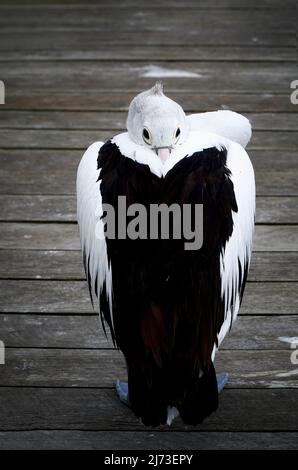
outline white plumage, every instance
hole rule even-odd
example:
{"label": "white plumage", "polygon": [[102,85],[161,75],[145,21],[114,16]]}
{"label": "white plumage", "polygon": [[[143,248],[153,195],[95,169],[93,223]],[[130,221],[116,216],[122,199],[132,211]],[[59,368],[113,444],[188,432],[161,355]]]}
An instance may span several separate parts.
{"label": "white plumage", "polygon": [[190,125],[190,129],[211,132],[225,137],[239,144],[245,148],[251,139],[251,126],[247,118],[238,113],[227,110],[221,110],[212,112],[192,114],[186,117]]}
{"label": "white plumage", "polygon": [[80,232],[81,245],[84,256],[84,266],[89,265],[89,271],[90,275],[89,286],[90,294],[95,310],[100,313],[99,297],[105,284],[110,307],[111,319],[113,319],[112,312],[112,284],[111,267],[107,257],[107,251],[106,242],[103,233],[103,224],[101,219],[102,213],[102,203],[100,189],[100,172],[97,168],[97,161],[98,153],[104,142],[94,142],[87,150],[84,154],[78,168],[77,177],[77,216],[79,224]]}
{"label": "white plumage", "polygon": [[[226,150],[226,167],[229,171],[238,210],[232,212],[233,230],[228,240],[224,242],[219,261],[221,290],[220,295],[224,311],[224,318],[214,344],[211,356],[213,361],[217,349],[229,330],[238,313],[251,255],[254,224],[255,202],[255,185],[253,168],[245,148],[251,137],[251,126],[246,118],[230,111],[218,111],[185,116],[181,107],[177,105],[177,114],[175,115],[175,103],[164,96],[158,83],[153,89],[143,93],[133,100],[128,119],[128,131],[115,136],[110,142],[113,149],[117,149],[118,155],[150,169],[151,173],[160,179],[165,179],[180,161],[211,148]],[[104,236],[101,184],[101,169],[98,169],[98,156],[103,146],[103,142],[96,142],[87,149],[79,165],[77,177],[77,209],[83,255],[90,293],[94,306],[108,322],[114,337],[115,329],[113,314],[113,266],[108,253],[107,242]],[[167,406],[168,425],[177,414],[177,410],[170,402]],[[106,297],[109,313],[103,312],[100,303],[104,293]],[[161,159],[160,149],[169,149],[167,159]],[[147,131],[145,144],[140,133],[144,127]],[[144,422],[149,420],[133,407],[136,414],[141,415]],[[176,139],[177,129],[181,135]]]}

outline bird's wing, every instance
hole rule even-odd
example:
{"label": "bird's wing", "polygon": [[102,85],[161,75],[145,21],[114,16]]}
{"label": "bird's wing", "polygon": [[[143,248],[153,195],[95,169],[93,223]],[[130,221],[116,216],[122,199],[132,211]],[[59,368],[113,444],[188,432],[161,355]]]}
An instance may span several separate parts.
{"label": "bird's wing", "polygon": [[229,139],[238,143],[245,148],[251,137],[251,126],[249,120],[240,114],[226,110],[219,110],[219,111],[200,113],[187,116],[187,120],[189,123],[191,131],[205,131],[214,133]]}
{"label": "bird's wing", "polygon": [[235,197],[237,203],[238,211],[232,212],[233,224],[233,231],[222,252],[220,261],[221,279],[221,293],[225,314],[225,320],[221,328],[218,338],[220,344],[230,328],[238,313],[246,281],[251,256],[254,227],[255,205],[255,181],[253,168],[248,155],[244,149],[233,141],[228,148],[226,165],[231,173],[230,178],[233,184]]}
{"label": "bird's wing", "polygon": [[101,142],[94,142],[87,150],[84,154],[79,165],[77,173],[77,215],[80,232],[81,245],[83,254],[83,259],[86,275],[88,282],[90,295],[94,309],[100,313],[103,324],[105,319],[110,327],[113,336],[112,294],[111,268],[108,260],[106,242],[103,233],[103,223],[101,219],[102,213],[102,201],[100,189],[100,170],[97,169],[97,160],[99,151],[103,143]]}

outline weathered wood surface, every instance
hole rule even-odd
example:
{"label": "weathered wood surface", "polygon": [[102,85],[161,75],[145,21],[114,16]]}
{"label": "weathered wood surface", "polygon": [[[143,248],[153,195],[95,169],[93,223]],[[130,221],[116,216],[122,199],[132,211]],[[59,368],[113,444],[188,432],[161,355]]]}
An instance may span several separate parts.
{"label": "weathered wood surface", "polygon": [[[278,9],[283,11],[292,7],[293,7],[295,0],[284,0],[283,5],[281,9],[280,0],[263,0],[261,4],[258,0],[246,0],[246,2],[240,2],[236,0],[222,0],[219,2],[216,0],[185,0],[183,3],[183,7],[179,0],[164,0],[161,5],[159,0],[151,0],[150,4],[145,0],[117,0],[117,2],[107,2],[107,0],[88,0],[87,5],[92,8],[105,7],[114,8],[114,9],[140,6],[142,9],[147,8],[163,8],[167,7],[176,8],[182,8],[189,7],[201,9],[223,9],[230,8],[245,9]],[[14,8],[19,9],[19,5],[37,9],[44,8],[73,8],[82,9],[82,4],[81,0],[64,0],[62,5],[54,5],[61,3],[59,0],[35,0],[9,0],[4,0],[1,5],[0,8],[4,11],[14,5]]]}
{"label": "weathered wood surface", "polygon": [[[114,391],[105,389],[51,389],[17,388],[0,388],[0,410],[1,418],[0,431],[45,429],[84,430],[99,430],[111,429],[127,431],[136,429],[143,431],[151,429],[143,426],[128,408],[121,404]],[[197,431],[254,431],[258,430],[269,431],[296,431],[298,412],[296,404],[298,397],[298,390],[233,390],[227,389],[222,394],[220,398],[219,410],[205,421],[198,429],[184,426],[179,419],[170,427],[170,433],[180,430]],[[82,401],[86,404],[85,409],[81,405]]]}
{"label": "weathered wood surface", "polygon": [[[0,221],[29,222],[76,222],[76,196],[26,195],[0,195]],[[256,201],[256,224],[262,224],[266,223],[275,224],[298,224],[298,214],[297,210],[298,202],[298,197],[288,197],[284,196],[278,197],[258,197]]]}
{"label": "weathered wood surface", "polygon": [[[204,61],[233,62],[237,61],[252,62],[296,62],[296,51],[294,46],[277,47],[247,46],[243,47],[235,46],[223,46],[219,47],[211,46],[184,46],[176,45],[175,47],[168,45],[161,47],[158,45],[141,46],[135,45],[129,48],[122,45],[109,45],[109,47],[94,42],[93,49],[83,49],[78,43],[75,48],[67,49],[30,50],[22,49],[5,51],[0,48],[0,62],[27,61],[47,61],[51,60],[58,61],[105,61],[126,60],[133,61],[149,60],[154,62],[161,61],[193,60]],[[44,45],[49,47],[49,43]]]}
{"label": "weathered wood surface", "polygon": [[[0,195],[0,221],[18,221],[67,222],[76,222],[76,196],[56,196],[36,195],[32,196],[22,195]],[[278,206],[282,205],[282,200],[277,206],[275,213],[279,213]],[[291,218],[291,213],[287,215]],[[286,207],[288,205],[284,202]]]}
{"label": "weathered wood surface", "polygon": [[256,223],[262,223],[297,224],[298,222],[298,198],[294,197],[278,197],[271,196],[267,197],[257,197],[256,202]]}
{"label": "weathered wood surface", "polygon": [[[80,280],[85,279],[85,275],[83,267],[81,251],[63,250],[32,250],[22,249],[18,250],[13,249],[9,250],[0,250],[0,277],[4,279],[7,278],[15,279],[19,278],[23,279],[27,278],[40,279],[49,279]],[[291,276],[295,276],[295,265],[293,271],[285,271],[286,280],[293,280]],[[284,259],[284,253],[280,258],[280,264],[277,260],[278,266],[281,264]],[[267,265],[271,265],[270,259]],[[268,270],[270,273],[271,269],[269,266]],[[297,264],[298,262],[298,252],[297,254]]]}
{"label": "weathered wood surface", "polygon": [[[0,194],[31,194],[74,195],[76,174],[77,168],[83,152],[78,150],[43,150],[39,149],[21,150],[2,150],[0,152],[0,163],[1,167],[0,178]],[[250,150],[250,156],[254,166],[256,177],[257,194],[267,196],[298,196],[297,175],[297,151],[283,150]]]}
{"label": "weathered wood surface", "polygon": [[[110,32],[114,30],[143,32],[155,30],[162,31],[167,27],[167,31],[174,29],[183,31],[186,23],[191,28],[201,29],[198,20],[202,18],[202,12],[196,7],[190,6],[186,8],[173,8],[170,15],[167,6],[162,5],[158,8],[152,7],[148,4],[146,8],[137,9],[127,5],[123,5],[120,11],[115,14],[115,7],[109,7],[107,1],[105,6],[91,6],[79,5],[72,8],[60,6],[40,7],[29,8],[19,5],[17,9],[15,7],[3,6],[1,12],[0,24],[7,27],[19,26],[25,28],[33,25],[38,27],[45,26],[56,28],[60,26],[84,29],[88,27]],[[264,31],[273,31],[275,26],[270,21],[264,22],[265,18],[274,19],[284,32],[296,26],[291,9],[273,9],[268,12],[267,8],[259,9],[250,9],[244,12],[239,9],[220,9],[220,15],[216,15],[216,11],[205,8],[204,13],[204,28],[209,24],[221,27],[237,24],[239,26],[262,26]]]}
{"label": "weathered wood surface", "polygon": [[[0,107],[0,129],[31,129],[38,130],[45,129],[49,130],[53,129],[62,130],[89,130],[93,129],[98,130],[106,130],[121,131],[126,127],[127,110],[118,112],[77,111],[50,111],[13,111],[9,110],[1,111]],[[297,131],[298,125],[298,113],[245,113],[245,116],[251,121],[253,132],[258,131]]]}
{"label": "weathered wood surface", "polygon": [[[248,0],[244,2],[233,0],[186,0],[183,4],[177,0],[151,0],[90,1],[84,5],[68,0],[62,5],[44,0],[34,7],[35,0],[24,0],[22,7],[14,5],[18,0],[11,0],[7,6],[0,5],[0,79],[6,83],[6,105],[0,109],[0,336],[6,345],[6,366],[0,366],[0,448],[201,449],[298,448],[297,389],[297,366],[291,362],[291,342],[297,335],[298,304],[297,299],[298,265],[297,212],[297,108],[290,101],[290,82],[297,78],[294,0]],[[229,385],[221,395],[219,411],[196,429],[186,429],[178,420],[172,430],[147,430],[118,402],[114,389],[115,378],[125,376],[123,359],[103,333],[98,317],[92,310],[82,265],[75,215],[75,187],[76,169],[84,149],[95,140],[108,138],[124,129],[127,107],[133,96],[160,78],[165,81],[165,90],[189,112],[229,109],[244,113],[252,122],[254,134],[249,151],[256,173],[257,193],[256,236],[250,274],[239,319],[223,344],[216,360],[218,371],[230,372]]]}
{"label": "weathered wood surface", "polygon": [[[70,315],[38,314],[0,314],[0,320],[1,338],[7,347],[20,348],[56,348],[63,349],[67,348],[94,349],[114,349],[111,339],[106,337],[103,331],[98,314]],[[245,316],[240,314],[231,331],[221,346],[220,350],[282,350],[289,349],[291,340],[297,332],[297,315],[283,315],[261,316],[253,315]]]}
{"label": "weathered wood surface", "polygon": [[254,281],[296,281],[298,277],[298,253],[294,252],[253,252],[250,270],[249,273],[249,280]]}
{"label": "weathered wood surface", "polygon": [[[85,279],[85,275],[82,262],[82,255],[80,250],[54,250],[0,249],[0,278],[5,279],[34,279],[67,280],[81,280]],[[272,281],[298,281],[298,252],[270,252],[253,252],[248,280],[257,282]]]}
{"label": "weathered wood surface", "polygon": [[[279,30],[272,28],[267,29],[260,25],[250,26],[249,30],[240,25],[234,24],[232,29],[228,27],[212,24],[212,35],[208,27],[198,28],[197,24],[193,29],[176,30],[174,36],[172,31],[165,30],[161,31],[156,30],[153,26],[151,31],[136,32],[118,29],[107,37],[107,31],[102,31],[96,27],[68,27],[64,26],[56,27],[52,26],[35,28],[17,26],[1,26],[1,50],[42,50],[52,48],[57,50],[62,48],[67,50],[79,47],[85,49],[96,49],[96,44],[107,45],[123,45],[133,48],[136,42],[151,46],[214,46],[218,47],[225,46],[258,46],[295,47],[294,25],[287,30],[283,27]],[[193,56],[193,60],[198,59]]]}
{"label": "weathered wood surface", "polygon": [[[98,93],[104,90],[117,93],[124,90],[133,92],[150,87],[155,80],[166,77],[166,90],[171,91],[185,90],[193,93],[198,90],[208,92],[211,85],[213,92],[237,92],[272,93],[281,92],[290,94],[290,84],[296,74],[296,63],[289,63],[286,68],[283,63],[245,63],[235,62],[231,68],[230,62],[221,62],[220,66],[221,74],[218,73],[218,64],[211,62],[161,62],[157,65],[146,62],[113,62],[89,63],[77,61],[70,63],[56,62],[46,62],[42,64],[38,62],[26,62],[27,71],[24,75],[24,65],[20,62],[0,64],[2,80],[10,84],[10,89],[13,94],[17,89],[19,93],[38,92],[55,93],[60,92],[79,91],[83,86],[91,92]],[[121,76],[121,81],[116,77]]]}
{"label": "weathered wood surface", "polygon": [[[64,314],[79,313],[91,313],[93,312],[88,292],[88,289],[85,281],[68,281],[22,280],[23,281],[0,279],[0,311],[7,313],[59,313]],[[241,310],[241,314],[298,314],[297,282],[249,282],[246,287]]]}
{"label": "weathered wood surface", "polygon": [[[80,250],[79,231],[77,225],[72,223],[53,223],[49,224],[43,223],[26,223],[0,222],[0,248],[9,249],[24,249],[72,250]],[[255,229],[253,251],[298,251],[298,227],[294,225],[257,225]]]}
{"label": "weathered wood surface", "polygon": [[122,431],[66,431],[62,430],[48,431],[37,431],[0,432],[0,449],[21,450],[19,449],[54,450],[68,450],[72,449],[83,450],[165,450],[225,450],[292,450],[297,449],[298,432],[199,432],[175,432],[139,431],[126,432]]}
{"label": "weathered wood surface", "polygon": [[[103,90],[99,93],[95,92],[82,87],[79,91],[75,92],[71,91],[50,93],[45,90],[41,93],[37,93],[34,89],[29,93],[10,90],[6,97],[5,110],[12,110],[66,110],[79,111],[83,110],[112,111],[127,110],[129,104],[135,93],[124,91],[120,93],[107,92]],[[227,92],[213,91],[211,95],[209,91],[203,92],[199,88],[195,93],[187,92],[166,92],[170,97],[180,103],[187,112],[198,112],[213,111],[219,109],[231,109],[242,113],[253,112],[285,112],[294,114],[295,110],[289,98],[289,86],[281,93],[234,93],[232,89]]]}
{"label": "weathered wood surface", "polygon": [[[126,380],[126,372],[124,359],[120,352],[115,350],[61,349],[6,348],[6,361],[9,367],[4,367],[1,371],[1,386],[62,387],[96,387],[103,388],[107,387],[114,388],[116,379]],[[221,350],[216,357],[216,366],[218,373],[229,371],[229,381],[226,388],[297,388],[297,369],[291,362],[291,355],[292,351],[289,347],[287,350],[238,350],[234,351],[226,350]]]}
{"label": "weathered wood surface", "polygon": [[[38,148],[51,149],[80,149],[83,151],[93,142],[100,140],[105,141],[112,137],[120,132],[112,129],[108,130],[53,130],[49,129],[45,130],[19,129],[15,130],[7,129],[0,129],[0,136],[1,148],[13,149],[17,148],[24,149]],[[294,149],[298,150],[298,132],[284,131],[255,131],[249,144],[248,151],[255,149],[266,149],[266,151],[273,149],[283,151],[287,149]],[[125,129],[121,129],[123,132]]]}

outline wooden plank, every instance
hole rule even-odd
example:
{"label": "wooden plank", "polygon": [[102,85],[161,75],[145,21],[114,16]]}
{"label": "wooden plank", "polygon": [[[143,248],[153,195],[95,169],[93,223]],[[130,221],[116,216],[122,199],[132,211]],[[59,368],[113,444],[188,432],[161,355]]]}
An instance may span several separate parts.
{"label": "wooden plank", "polygon": [[[0,250],[0,278],[42,279],[69,280],[81,280],[85,279],[85,275],[83,267],[81,251],[47,250],[29,250],[25,249],[17,250]],[[281,255],[279,266],[285,264],[284,270],[286,279],[282,280],[293,280],[294,272],[291,276],[291,268],[296,266],[294,258],[289,263],[285,262],[284,254]],[[267,261],[267,271],[271,272],[270,261]],[[261,265],[258,271],[262,272]]]}
{"label": "wooden plank", "polygon": [[[42,222],[46,221],[53,222],[76,222],[76,196],[67,196],[27,195],[0,195],[0,221],[37,221]],[[278,212],[278,208],[275,210],[273,206],[273,211]],[[283,205],[287,206],[286,201]],[[288,210],[292,213],[291,209]]]}
{"label": "wooden plank", "polygon": [[[102,389],[50,389],[0,388],[1,431],[18,430],[53,430],[57,429],[72,430],[124,430],[135,430],[144,431],[148,429],[133,414],[131,410],[121,404],[114,391]],[[199,427],[200,431],[288,431],[297,431],[298,411],[295,405],[298,398],[298,390],[227,390],[220,397],[219,409],[204,421]],[[196,428],[184,426],[180,419],[176,419],[168,430],[171,434],[178,430],[196,430]]]}
{"label": "wooden plank", "polygon": [[269,151],[250,151],[250,156],[255,170],[257,193],[259,195],[273,196],[288,195],[286,196],[298,194],[297,189],[297,182],[296,185],[296,189],[294,189],[294,180],[293,175],[296,175],[297,167],[297,155],[286,150],[282,151]]}
{"label": "wooden plank", "polygon": [[[0,221],[37,222],[76,222],[76,196],[29,195],[0,195]],[[267,223],[274,224],[298,224],[298,197],[272,197],[257,197],[256,223],[261,224]]]}
{"label": "wooden plank", "polygon": [[[26,223],[2,222],[0,225],[0,248],[9,249],[27,249],[78,250],[80,247],[78,228],[75,224],[53,223],[49,224],[45,223]],[[298,251],[298,227],[294,226],[270,225],[271,226],[262,225],[256,226],[254,240],[254,251]]]}
{"label": "wooden plank", "polygon": [[[124,359],[119,351],[111,350],[61,349],[22,349],[6,348],[6,362],[7,366],[1,369],[1,386],[54,387],[109,387],[114,388],[116,379],[119,378],[125,381],[126,375]],[[216,368],[218,373],[229,371],[229,381],[226,388],[297,388],[297,369],[290,361],[292,350],[277,351],[223,350],[216,356]]]}
{"label": "wooden plank", "polygon": [[153,45],[151,46],[136,44],[129,48],[121,45],[109,45],[109,47],[100,44],[94,45],[92,49],[83,49],[78,46],[74,49],[70,50],[66,49],[30,50],[16,50],[4,51],[0,49],[0,61],[6,62],[21,61],[47,61],[51,60],[58,61],[113,61],[134,60],[139,61],[143,60],[158,61],[175,61],[179,60],[184,61],[190,60],[207,61],[216,61],[220,62],[225,61],[232,62],[236,61],[247,62],[264,61],[273,62],[277,61],[296,62],[296,52],[294,47],[264,47],[248,46],[244,47],[238,46],[224,46],[220,47],[210,46],[194,46],[190,45],[173,47],[168,45],[162,46]]}
{"label": "wooden plank", "polygon": [[[262,131],[254,130],[251,141],[249,144],[248,149],[249,153],[252,149],[278,149],[282,150],[287,149],[298,148],[298,141],[297,132],[277,131]],[[292,120],[295,121],[295,119]]]}
{"label": "wooden plank", "polygon": [[116,134],[113,130],[101,131],[94,130],[90,131],[56,130],[0,130],[0,136],[1,148],[18,148],[22,149],[31,148],[54,149],[79,149],[83,151],[93,142],[97,140],[105,141],[112,137]]}
{"label": "wooden plank", "polygon": [[[214,0],[185,0],[182,7],[212,8],[210,9],[217,8],[234,8],[247,9],[252,8],[256,9],[271,8],[281,8],[280,4],[280,0],[263,0],[262,4],[256,0],[248,0],[244,3],[239,3],[235,0],[223,0],[219,3]],[[114,8],[120,8],[130,6],[139,6],[142,8],[157,8],[166,6],[169,7],[181,7],[181,2],[178,0],[164,0],[162,5],[156,0],[152,0],[149,5],[145,0],[119,0],[116,5],[106,0],[88,0],[87,4],[88,7],[95,6]],[[0,8],[14,7],[14,8],[18,9],[20,4],[24,8],[25,6],[29,8],[49,8],[58,3],[56,0],[9,0],[4,0]],[[83,4],[81,0],[64,0],[61,8],[66,8],[69,3],[71,8],[81,8]],[[290,8],[293,4],[294,0],[285,0],[283,3],[284,8]],[[61,5],[57,4],[56,8]]]}
{"label": "wooden plank", "polygon": [[40,431],[0,432],[0,449],[22,450],[67,450],[71,449],[84,450],[149,450],[164,450],[164,451],[181,449],[196,450],[248,450],[293,450],[297,448],[298,433],[294,432],[191,432],[186,433],[177,431],[172,433],[152,431],[143,432],[139,431],[132,432],[118,431],[56,431]]}
{"label": "wooden plank", "polygon": [[277,252],[254,252],[249,273],[249,281],[294,281],[298,280],[298,253],[288,252],[279,253]]}
{"label": "wooden plank", "polygon": [[76,250],[80,249],[79,235],[77,225],[73,224],[49,224],[37,223],[33,224],[29,223],[2,223],[0,226],[0,248],[50,249],[58,250],[61,249],[67,249]]}
{"label": "wooden plank", "polygon": [[[39,194],[55,195],[59,194],[74,195],[75,191],[75,185],[76,171],[83,152],[76,150],[40,150],[35,149],[25,150],[9,150],[0,150],[0,163],[1,167],[0,180],[0,194]],[[250,155],[256,174],[257,195],[274,196],[290,196],[298,195],[296,172],[297,172],[297,152],[286,150],[251,150]]]}
{"label": "wooden plank", "polygon": [[254,251],[296,251],[298,248],[298,227],[294,226],[269,226],[264,225],[260,226],[256,226],[255,230],[254,241]]}
{"label": "wooden plank", "polygon": [[[61,110],[71,110],[80,111],[84,110],[103,111],[107,112],[112,111],[127,110],[128,105],[133,97],[139,90],[128,93],[124,91],[120,93],[106,92],[94,93],[83,88],[76,93],[69,91],[66,93],[48,93],[45,91],[41,94],[32,92],[28,93],[21,93],[16,90],[15,93],[10,92],[6,97],[5,110],[52,110],[56,111]],[[213,111],[217,109],[230,109],[240,112],[281,112],[294,113],[296,108],[294,107],[289,99],[289,92],[281,93],[264,93],[260,94],[252,93],[234,93],[231,90],[229,93],[213,92],[211,93],[199,91],[195,93],[171,92],[167,90],[167,94],[181,104],[184,109],[190,112],[198,112]]]}
{"label": "wooden plank", "polygon": [[0,49],[9,51],[20,50],[40,50],[55,49],[74,50],[78,48],[85,50],[95,50],[98,44],[110,46],[115,45],[122,45],[133,48],[136,44],[147,46],[210,46],[219,47],[223,46],[290,47],[295,47],[295,36],[292,28],[286,31],[284,27],[278,30],[265,28],[258,25],[253,26],[249,29],[236,24],[229,28],[223,24],[217,25],[212,24],[212,34],[210,34],[210,27],[199,28],[198,25],[190,29],[178,30],[174,33],[166,28],[162,30],[154,25],[151,31],[140,31],[136,32],[130,31],[115,30],[110,34],[95,27],[57,28],[53,27],[32,28],[26,27],[1,27],[0,36]]}
{"label": "wooden plank", "polygon": [[26,62],[26,74],[24,74],[24,66],[21,62],[0,64],[2,70],[1,77],[4,82],[10,84],[10,89],[12,93],[24,94],[41,92],[52,93],[62,92],[67,93],[84,89],[94,93],[100,93],[104,91],[117,92],[142,90],[150,87],[155,80],[163,79],[167,91],[184,91],[195,92],[198,88],[202,91],[242,93],[291,93],[290,85],[296,73],[296,63],[288,63],[286,67],[283,63],[270,63],[266,62],[246,63],[235,62],[231,68],[230,62],[221,62],[219,75],[218,70],[218,64],[211,62],[160,62],[156,65],[143,62],[81,62],[45,62],[41,68],[40,63],[36,62]]}
{"label": "wooden plank", "polygon": [[[113,343],[105,337],[98,315],[52,315],[44,314],[40,315],[36,314],[18,314],[14,315],[0,314],[0,319],[1,339],[7,348],[13,347],[50,348],[84,348],[93,349],[100,348],[113,349]],[[291,316],[289,325],[291,325]]]}
{"label": "wooden plank", "polygon": [[[0,107],[0,129],[39,129],[82,130],[120,130],[125,129],[127,115],[127,111],[118,112],[74,111],[23,111],[3,110]],[[253,131],[296,131],[298,127],[298,113],[245,113],[245,115],[251,122]]]}
{"label": "wooden plank", "polygon": [[[85,274],[83,268],[81,251],[47,250],[29,250],[25,249],[13,250],[8,250],[2,249],[0,252],[0,278],[23,279],[80,280],[85,279]],[[254,282],[275,281],[298,281],[298,252],[254,252],[249,273],[249,280]]]}
{"label": "wooden plank", "polygon": [[[11,8],[7,7],[3,8],[0,23],[3,28],[14,27],[29,28],[34,25],[35,30],[44,29],[69,29],[98,30],[107,32],[118,31],[143,32],[152,30],[178,32],[196,29],[202,29],[198,26],[202,23],[202,11],[198,8],[172,8],[170,16],[168,8],[163,6],[143,9],[139,10],[134,7],[127,6],[118,10],[109,7],[81,5],[73,8],[51,5],[48,9],[45,5],[41,8],[28,8],[20,6]],[[233,27],[239,32],[244,29],[249,30],[254,34],[263,27],[263,31],[273,31],[276,24],[277,28],[276,33],[290,31],[294,32],[295,23],[293,13],[290,9],[256,9],[252,8],[247,10],[235,9],[221,9],[217,10],[203,9],[204,27],[212,26],[212,33],[217,28],[223,32],[226,27],[226,32]],[[189,28],[184,28],[186,23]]]}
{"label": "wooden plank", "polygon": [[[30,314],[0,314],[1,339],[7,348],[62,348],[113,349],[113,342],[105,336],[98,315],[68,315]],[[286,338],[290,340],[297,332],[297,315],[288,316],[240,316],[220,348],[222,350],[284,350],[290,347],[290,343],[281,339]]]}
{"label": "wooden plank", "polygon": [[[0,282],[0,312],[7,313],[42,313],[65,314],[76,314],[93,313],[91,303],[89,297],[87,285],[86,281],[67,281],[25,280],[6,280],[2,279]],[[262,315],[267,314],[276,314],[281,315],[298,313],[297,283],[293,282],[249,282],[246,287],[245,293],[241,309],[241,314],[258,314]]]}
{"label": "wooden plank", "polygon": [[93,313],[86,282],[74,281],[70,282],[62,281],[24,281],[0,280],[0,311],[10,313],[24,312],[28,313],[32,312],[41,313],[64,313],[68,314],[73,313]]}
{"label": "wooden plank", "polygon": [[263,130],[290,131],[296,131],[298,127],[298,112],[290,114],[291,113],[246,113],[246,117],[250,120],[252,126],[253,132],[257,130]]}
{"label": "wooden plank", "polygon": [[[35,148],[52,149],[81,149],[82,151],[93,142],[99,139],[105,141],[112,137],[119,132],[112,129],[106,130],[61,130],[41,129],[35,130],[29,129],[18,129],[14,130],[8,129],[0,129],[0,142],[1,148],[14,149],[14,148],[27,149]],[[253,134],[252,139],[248,147],[249,151],[252,149],[282,149],[298,149],[298,136],[297,132],[289,131],[260,131],[256,130]],[[126,129],[121,129],[122,133]]]}
{"label": "wooden plank", "polygon": [[241,314],[248,313],[268,314],[273,313],[277,314],[294,313],[298,310],[297,287],[295,283],[269,282],[263,283],[248,283],[246,287],[241,309]]}
{"label": "wooden plank", "polygon": [[[220,348],[220,350],[227,349],[241,350],[239,349],[276,350],[290,348],[291,344],[291,340],[298,331],[297,322],[297,318],[295,315],[291,316],[243,316],[241,315],[234,324],[231,332],[228,334]],[[9,316],[13,318],[15,316]]]}
{"label": "wooden plank", "polygon": [[[264,9],[281,8],[280,0],[263,0],[261,4],[258,0],[248,0],[244,3],[240,3],[235,0],[221,0],[221,2],[214,0],[185,0],[183,3],[183,8],[187,7],[203,9],[224,9],[228,8],[247,9]],[[119,8],[133,7],[137,6],[143,9],[152,8],[162,8],[166,7],[177,8],[182,7],[180,0],[164,0],[161,5],[158,0],[152,0],[149,5],[145,0],[118,0],[116,4],[114,4],[105,0],[88,0],[87,5],[88,7],[97,8],[100,4],[100,7]],[[3,0],[1,7],[4,11],[7,7],[11,8],[13,4],[15,9],[19,9],[19,6],[36,9],[45,8],[47,9],[52,7],[52,5],[59,4],[59,0],[7,0]],[[70,3],[70,8],[82,8],[83,3],[82,0],[63,0],[63,5],[56,5],[55,8],[66,8],[66,5]],[[294,0],[285,0],[283,3],[283,10],[289,8],[293,5]]]}
{"label": "wooden plank", "polygon": [[18,150],[13,152],[6,150],[0,152],[1,169],[0,178],[0,191],[9,194],[22,194],[26,193],[37,194],[74,194],[75,190],[75,177],[78,164],[82,155],[82,151],[36,151],[32,150],[28,151],[24,151]]}
{"label": "wooden plank", "polygon": [[278,197],[271,196],[267,197],[257,197],[256,202],[256,223],[270,223],[289,224],[298,223],[298,198],[294,197]]}

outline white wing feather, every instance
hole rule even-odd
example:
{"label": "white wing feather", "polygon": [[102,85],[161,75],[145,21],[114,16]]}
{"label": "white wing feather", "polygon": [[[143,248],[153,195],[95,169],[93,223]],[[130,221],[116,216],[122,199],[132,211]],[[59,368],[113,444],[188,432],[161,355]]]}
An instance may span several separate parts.
{"label": "white wing feather", "polygon": [[187,116],[187,120],[189,123],[191,131],[205,131],[217,134],[240,144],[244,149],[250,140],[252,132],[249,120],[242,115],[238,113],[227,110],[219,110],[219,111],[200,113]]}
{"label": "white wing feather", "polygon": [[[225,320],[221,328],[218,338],[220,344],[229,330],[239,311],[240,305],[240,296],[239,291],[243,283],[244,277],[245,265],[249,265],[251,256],[254,227],[255,203],[255,183],[253,167],[245,150],[238,144],[231,142],[228,149],[227,160],[227,166],[231,172],[231,179],[233,183],[238,208],[238,212],[233,212],[233,232],[225,247],[220,259],[221,267],[221,293],[225,308]],[[240,264],[241,270],[238,269]]]}
{"label": "white wing feather", "polygon": [[105,286],[109,304],[111,321],[113,327],[112,304],[112,285],[111,268],[108,261],[106,242],[103,233],[103,224],[101,220],[102,212],[102,200],[100,190],[100,172],[97,168],[97,159],[99,150],[103,144],[102,142],[94,142],[87,150],[84,154],[79,165],[77,173],[77,215],[80,232],[81,245],[84,257],[85,270],[89,285],[90,294],[93,304],[95,310],[100,312],[100,294]]}

